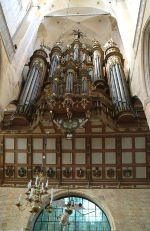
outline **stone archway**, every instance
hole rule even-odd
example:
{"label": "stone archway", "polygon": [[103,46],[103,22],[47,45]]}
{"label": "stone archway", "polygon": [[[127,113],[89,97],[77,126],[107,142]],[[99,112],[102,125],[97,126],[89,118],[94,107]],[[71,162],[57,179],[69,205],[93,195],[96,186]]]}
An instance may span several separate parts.
{"label": "stone archway", "polygon": [[[95,194],[97,193],[93,193],[93,190],[84,190],[80,189],[82,190],[69,190],[69,194],[70,198],[72,196],[83,198],[90,201],[96,205],[103,211],[106,216],[108,220],[110,225],[111,231],[115,231],[116,229],[114,219],[112,214],[108,207],[105,203],[105,201],[103,197],[106,197],[104,196],[100,196],[100,197]],[[66,190],[56,190],[54,197],[56,201],[57,199],[68,197],[68,191]],[[29,221],[30,225],[30,230],[34,230],[33,228],[38,217],[42,211],[41,211],[33,218],[31,217]],[[47,203],[44,204],[48,205],[49,204],[49,200],[47,200]]]}

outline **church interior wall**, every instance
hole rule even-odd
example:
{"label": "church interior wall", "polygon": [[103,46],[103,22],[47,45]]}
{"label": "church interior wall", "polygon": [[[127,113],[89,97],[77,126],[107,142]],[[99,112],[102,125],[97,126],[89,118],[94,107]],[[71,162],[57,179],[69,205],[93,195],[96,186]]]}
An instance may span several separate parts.
{"label": "church interior wall", "polygon": [[[76,194],[76,190],[70,189],[70,194],[73,195],[83,196],[97,204],[106,214],[108,218],[111,225],[112,231],[124,231],[131,230],[142,231],[142,230],[146,231],[150,230],[149,218],[150,214],[149,208],[150,204],[150,198],[149,189],[78,189]],[[18,198],[20,193],[22,196],[22,209],[25,208],[26,201],[24,200],[26,196],[25,194],[26,190],[25,188],[15,188],[3,187],[0,191],[0,208],[2,212],[0,218],[0,230],[22,230],[22,228],[28,228],[29,230],[35,221],[34,217],[30,215],[30,206],[23,211],[22,212],[18,210],[14,203]],[[54,189],[54,199],[57,199],[63,195],[65,196],[69,195],[66,189]],[[15,221],[17,217],[17,222]]]}
{"label": "church interior wall", "polygon": [[[1,33],[0,34],[0,69],[0,120],[2,119],[4,111],[12,100],[18,99],[20,93],[22,80],[25,76],[26,70],[23,71],[24,76],[22,77],[22,72],[24,65],[28,63],[30,57],[35,49],[38,48],[41,42],[41,36],[42,30],[38,30],[42,21],[42,17],[36,8],[32,8],[28,16],[26,14],[31,1],[20,1],[20,4],[27,3],[22,6],[22,12],[14,10],[16,9],[20,9],[19,1],[15,0],[11,1],[13,7],[10,9],[6,3],[7,1],[3,0],[1,3],[3,7],[10,34],[14,44],[17,44],[17,48],[15,51],[15,58],[10,62]],[[92,1],[85,1],[82,3],[82,7],[101,7],[101,9],[109,11],[117,18],[118,36],[121,37],[119,46],[124,54],[126,79],[128,79],[132,96],[138,96],[144,107],[148,123],[150,127],[150,103],[149,94],[146,90],[144,64],[142,63],[143,55],[144,32],[146,24],[150,14],[150,1],[147,0],[146,3],[139,35],[139,40],[136,52],[134,50],[134,39],[138,23],[138,11],[137,6],[134,12],[134,18],[131,9],[129,10],[130,0],[125,0],[127,1],[120,2],[110,8],[108,4],[107,7],[102,1],[98,6],[96,1],[93,6]],[[102,189],[78,189],[78,193],[82,196],[86,195],[96,203],[104,210],[110,221],[112,227],[112,231],[126,231],[131,230],[142,231],[150,231],[150,225],[149,221],[150,213],[150,196],[149,189],[134,189],[130,188],[118,189],[114,188]],[[0,207],[1,211],[0,220],[0,230],[20,230],[23,228],[30,228],[30,224],[33,224],[33,220],[30,216],[29,209],[28,208],[22,212],[15,207],[15,202],[20,194],[27,190],[23,188],[1,187],[0,192]],[[55,189],[54,196],[58,197],[67,192],[63,189]],[[64,9],[60,7],[57,1],[55,10]],[[77,6],[81,7],[81,0],[77,1]],[[112,31],[112,35],[117,37],[116,33]],[[11,16],[13,10],[14,19],[13,21]],[[75,190],[70,190],[74,195]],[[34,14],[36,14],[36,18],[33,19]],[[25,199],[22,205],[25,206]],[[62,1],[66,5],[66,0]],[[137,5],[140,5],[140,1],[138,1]],[[34,4],[38,4],[36,0]]]}

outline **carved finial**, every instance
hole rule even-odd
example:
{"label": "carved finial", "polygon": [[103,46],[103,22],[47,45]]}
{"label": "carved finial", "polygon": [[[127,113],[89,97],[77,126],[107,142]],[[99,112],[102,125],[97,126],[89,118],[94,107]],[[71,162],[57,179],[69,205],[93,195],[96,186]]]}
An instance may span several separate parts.
{"label": "carved finial", "polygon": [[109,40],[105,45],[106,49],[110,47],[117,47],[117,45],[113,40],[111,37]]}
{"label": "carved finial", "polygon": [[44,34],[42,32],[43,40],[44,41],[42,41],[40,46],[43,51],[46,47],[46,44],[44,40]]}
{"label": "carved finial", "polygon": [[94,44],[95,46],[95,44],[99,44],[99,42],[94,38],[92,41]]}
{"label": "carved finial", "polygon": [[75,40],[76,39],[80,39],[80,37],[83,37],[81,38],[86,37],[86,32],[84,33],[80,31],[79,31],[78,27],[77,29],[73,29],[74,35]]}
{"label": "carved finial", "polygon": [[62,41],[59,37],[59,39],[55,44],[54,46],[57,46],[61,48],[63,47],[63,39]]}
{"label": "carved finial", "polygon": [[71,48],[71,44],[70,39],[67,45],[67,48],[70,49]]}

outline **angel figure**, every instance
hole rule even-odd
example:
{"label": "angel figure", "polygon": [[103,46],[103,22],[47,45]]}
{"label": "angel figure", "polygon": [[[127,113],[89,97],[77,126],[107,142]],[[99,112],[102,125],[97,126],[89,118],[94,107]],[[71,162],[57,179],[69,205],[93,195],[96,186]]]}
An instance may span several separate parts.
{"label": "angel figure", "polygon": [[84,209],[81,203],[77,204],[76,203],[75,205],[73,200],[69,201],[66,205],[65,202],[62,200],[56,200],[51,203],[54,204],[58,206],[64,207],[65,208],[63,213],[58,216],[57,219],[59,220],[59,224],[62,226],[64,226],[63,229],[64,231],[67,225],[70,225],[69,218],[70,216],[73,212],[73,210],[77,211],[81,214],[79,211],[80,210]]}

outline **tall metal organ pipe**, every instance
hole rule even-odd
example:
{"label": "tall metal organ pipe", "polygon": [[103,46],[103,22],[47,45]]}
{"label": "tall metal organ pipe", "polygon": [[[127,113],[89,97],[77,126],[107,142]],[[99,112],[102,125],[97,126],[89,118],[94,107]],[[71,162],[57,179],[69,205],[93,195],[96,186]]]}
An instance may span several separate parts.
{"label": "tall metal organ pipe", "polygon": [[20,113],[28,115],[30,113],[36,99],[38,91],[40,92],[41,87],[40,86],[41,82],[45,81],[44,80],[47,68],[47,64],[48,64],[46,60],[47,56],[46,52],[42,49],[38,49],[40,50],[36,50],[32,56],[31,55],[29,67],[30,69],[24,86],[21,93],[18,105],[16,111],[16,113]]}
{"label": "tall metal organ pipe", "polygon": [[20,97],[17,109],[17,112],[22,113],[20,112],[24,112],[24,109],[23,108],[25,104],[26,100],[26,98],[27,98],[31,83],[33,79],[34,75],[36,71],[35,67],[33,67],[29,72],[29,74],[27,78],[27,81],[26,82],[23,90]]}
{"label": "tall metal organ pipe", "polygon": [[125,80],[125,76],[122,68],[123,62],[122,55],[116,44],[114,43],[112,39],[110,39],[107,44],[106,51],[105,50],[106,57],[105,57],[108,67],[109,71],[110,83],[110,89],[112,93],[113,102],[115,106],[115,109],[116,113],[127,110],[131,110],[130,97],[128,90],[126,81]]}

